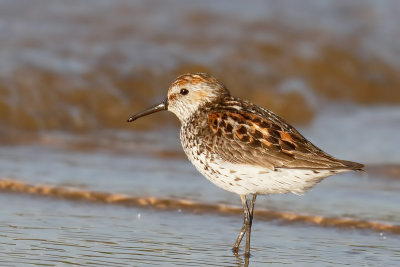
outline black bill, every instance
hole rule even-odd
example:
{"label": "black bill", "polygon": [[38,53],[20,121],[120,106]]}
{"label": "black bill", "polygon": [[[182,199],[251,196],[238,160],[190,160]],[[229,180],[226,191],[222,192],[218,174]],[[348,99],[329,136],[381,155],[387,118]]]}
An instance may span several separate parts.
{"label": "black bill", "polygon": [[164,101],[147,109],[132,116],[126,121],[128,122],[132,122],[141,117],[154,113],[164,110],[167,110],[168,108],[168,100],[167,97]]}

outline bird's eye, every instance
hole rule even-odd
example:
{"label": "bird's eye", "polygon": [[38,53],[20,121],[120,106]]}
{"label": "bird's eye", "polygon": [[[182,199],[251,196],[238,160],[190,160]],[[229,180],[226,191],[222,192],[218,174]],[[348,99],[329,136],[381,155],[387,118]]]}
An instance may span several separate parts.
{"label": "bird's eye", "polygon": [[180,94],[183,95],[187,95],[189,92],[186,88],[182,88],[180,91]]}

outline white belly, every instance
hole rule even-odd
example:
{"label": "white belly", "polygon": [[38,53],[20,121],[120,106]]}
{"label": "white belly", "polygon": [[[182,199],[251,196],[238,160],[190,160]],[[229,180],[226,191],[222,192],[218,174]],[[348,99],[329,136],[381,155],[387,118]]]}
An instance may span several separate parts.
{"label": "white belly", "polygon": [[239,165],[225,162],[214,166],[219,173],[218,175],[211,175],[203,171],[202,174],[218,186],[226,190],[240,194],[275,194],[292,193],[300,195],[310,189],[324,178],[337,173],[337,171],[333,172],[328,170],[320,171],[316,173],[312,170],[294,169],[281,169],[271,170],[257,166],[251,165]]}
{"label": "white belly", "polygon": [[292,193],[300,195],[310,189],[324,178],[343,171],[318,170],[318,171],[299,169],[281,169],[271,170],[258,166],[242,164],[237,164],[221,161],[208,162],[204,156],[197,159],[190,157],[189,158],[198,171],[204,175],[209,180],[221,188],[241,195],[254,194],[264,195],[265,194],[275,194]]}

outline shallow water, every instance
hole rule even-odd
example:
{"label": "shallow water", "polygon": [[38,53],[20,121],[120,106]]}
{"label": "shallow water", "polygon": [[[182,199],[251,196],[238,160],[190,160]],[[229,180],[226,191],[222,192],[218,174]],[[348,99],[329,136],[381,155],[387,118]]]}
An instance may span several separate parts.
{"label": "shallow water", "polygon": [[180,73],[197,71],[209,72],[223,81],[235,96],[243,97],[276,112],[298,128],[312,142],[336,157],[366,163],[366,173],[347,173],[328,178],[303,196],[286,195],[257,197],[250,266],[294,264],[298,266],[397,266],[400,261],[400,143],[398,137],[400,130],[399,19],[400,4],[396,1],[254,1],[251,5],[238,1],[197,1],[103,0],[77,1],[21,0],[0,2],[0,204],[0,266],[244,266],[243,250],[238,257],[232,254],[231,249],[242,222],[239,197],[216,187],[199,174],[187,160],[179,144],[177,119],[171,114],[156,114],[131,124],[124,122],[130,115],[164,97],[169,83]]}
{"label": "shallow water", "polygon": [[[24,266],[28,265],[47,266],[72,265],[83,266],[214,266],[242,266],[243,262],[242,256],[236,257],[229,251],[242,220],[240,217],[230,217],[186,214],[181,212],[161,212],[149,210],[59,201],[49,198],[35,198],[1,194],[1,201],[9,203],[0,211],[2,219],[0,226],[2,235],[1,242],[0,263],[4,266]],[[321,265],[394,266],[400,261],[399,236],[389,235],[366,231],[341,231],[303,226],[281,225],[256,221],[253,226],[253,233],[251,266],[263,266],[267,263],[272,265],[291,264],[295,262],[298,266]]]}

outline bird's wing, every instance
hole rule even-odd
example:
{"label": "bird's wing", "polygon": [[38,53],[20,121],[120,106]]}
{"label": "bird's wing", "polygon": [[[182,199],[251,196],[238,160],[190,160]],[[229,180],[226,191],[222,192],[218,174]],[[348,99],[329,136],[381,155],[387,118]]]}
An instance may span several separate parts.
{"label": "bird's wing", "polygon": [[258,165],[272,170],[277,168],[316,169],[361,169],[363,165],[351,162],[339,160],[331,156],[324,152],[302,136],[297,130],[275,114],[268,110],[241,100],[230,98],[207,114],[207,126],[211,133],[212,137],[209,142],[213,150],[221,159],[232,163]]}

